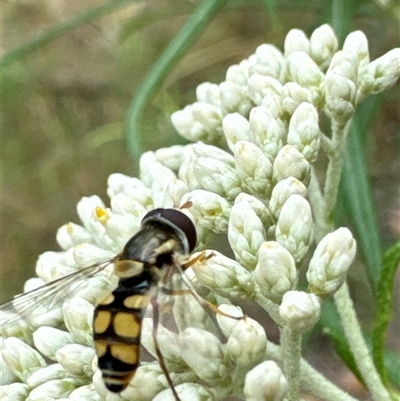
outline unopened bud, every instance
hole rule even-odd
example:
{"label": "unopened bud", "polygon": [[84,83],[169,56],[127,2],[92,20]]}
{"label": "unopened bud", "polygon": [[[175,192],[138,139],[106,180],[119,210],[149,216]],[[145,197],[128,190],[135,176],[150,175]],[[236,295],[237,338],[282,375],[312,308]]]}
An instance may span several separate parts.
{"label": "unopened bud", "polygon": [[278,304],[286,292],[295,288],[297,284],[297,272],[295,262],[291,254],[282,246],[278,243],[273,241],[264,242],[259,249],[258,256],[258,262],[253,274],[259,291],[267,298]]}
{"label": "unopened bud", "polygon": [[309,283],[309,291],[321,296],[332,294],[338,290],[344,282],[346,278],[348,270],[354,259],[356,252],[356,243],[350,231],[346,227],[342,227],[326,235],[318,244],[310,261],[307,273],[307,279]]}
{"label": "unopened bud", "polygon": [[287,142],[291,145],[296,147],[305,157],[310,164],[316,161],[318,156],[320,145],[320,135],[318,114],[316,109],[312,104],[304,102],[300,104],[293,114],[290,120]]}
{"label": "unopened bud", "polygon": [[320,304],[321,302],[320,298],[314,294],[310,294],[302,291],[288,291],[283,297],[282,302],[279,308],[279,312],[282,319],[286,324],[288,328],[293,331],[302,333],[311,329],[318,321],[320,316],[321,308]]}
{"label": "unopened bud", "polygon": [[310,174],[311,168],[310,164],[305,157],[301,152],[291,145],[286,145],[282,147],[275,159],[273,165],[273,177],[276,182],[283,180],[289,177],[293,177],[297,179],[307,185],[310,179]]}
{"label": "unopened bud", "polygon": [[245,378],[244,393],[246,397],[246,401],[282,401],[288,388],[288,383],[278,365],[273,361],[265,361],[256,366],[247,373]]}
{"label": "unopened bud", "polygon": [[313,32],[310,38],[310,44],[311,56],[321,69],[324,70],[328,65],[333,55],[338,49],[338,41],[333,30],[330,25],[324,24],[313,31]]}
{"label": "unopened bud", "polygon": [[265,240],[265,230],[260,219],[250,205],[241,201],[240,203],[235,203],[231,211],[228,230],[228,239],[237,260],[247,268],[253,270],[257,262],[257,253],[260,246]]}
{"label": "unopened bud", "polygon": [[240,141],[235,144],[234,151],[237,175],[241,178],[244,189],[257,196],[268,198],[271,192],[272,168],[272,164],[261,149],[253,143],[246,141]]}
{"label": "unopened bud", "polygon": [[290,196],[283,206],[280,212],[276,228],[276,240],[279,243],[291,253],[296,263],[300,263],[306,255],[313,239],[313,219],[310,204],[302,196],[295,194]]}

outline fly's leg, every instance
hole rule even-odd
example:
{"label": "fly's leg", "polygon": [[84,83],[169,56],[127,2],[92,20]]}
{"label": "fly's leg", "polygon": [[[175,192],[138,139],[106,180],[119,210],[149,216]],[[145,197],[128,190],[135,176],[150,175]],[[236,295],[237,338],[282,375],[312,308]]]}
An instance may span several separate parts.
{"label": "fly's leg", "polygon": [[177,393],[165,363],[165,361],[159,346],[157,336],[159,321],[159,304],[154,296],[151,301],[153,309],[153,325],[152,336],[156,354],[161,368],[166,378],[172,392],[176,400],[177,401],[181,401]]}

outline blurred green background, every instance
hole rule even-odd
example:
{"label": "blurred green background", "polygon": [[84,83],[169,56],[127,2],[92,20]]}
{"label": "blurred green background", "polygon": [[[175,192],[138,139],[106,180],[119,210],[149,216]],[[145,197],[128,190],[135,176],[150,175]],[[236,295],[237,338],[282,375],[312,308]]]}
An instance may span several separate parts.
{"label": "blurred green background", "polygon": [[[2,2],[2,37],[1,102],[2,106],[1,287],[1,302],[21,291],[24,280],[33,276],[37,256],[47,250],[59,250],[55,237],[56,228],[69,221],[78,222],[75,205],[83,195],[99,194],[107,204],[106,183],[108,175],[115,172],[136,175],[135,162],[129,154],[124,136],[128,109],[146,75],[171,41],[202,1],[173,0],[119,1],[104,2],[96,0],[71,1],[37,0],[33,2],[17,0]],[[194,101],[196,86],[205,81],[222,82],[227,67],[247,57],[262,43],[271,43],[282,49],[285,35],[291,28],[301,28],[308,34],[323,23],[333,24],[342,43],[347,32],[360,29],[368,36],[371,61],[399,45],[399,7],[396,1],[347,0],[330,2],[326,0],[248,1],[230,0],[209,22],[202,33],[156,90],[156,95],[143,113],[141,121],[143,149],[147,150],[184,142],[174,130],[170,121],[171,113]],[[384,93],[373,116],[366,111],[366,161],[384,249],[400,236],[399,89],[398,85]],[[365,281],[363,268],[354,272],[356,280]],[[371,315],[368,307],[358,312],[367,319]],[[365,286],[361,285],[354,297],[362,298]],[[36,38],[43,38],[43,42],[33,43]]]}

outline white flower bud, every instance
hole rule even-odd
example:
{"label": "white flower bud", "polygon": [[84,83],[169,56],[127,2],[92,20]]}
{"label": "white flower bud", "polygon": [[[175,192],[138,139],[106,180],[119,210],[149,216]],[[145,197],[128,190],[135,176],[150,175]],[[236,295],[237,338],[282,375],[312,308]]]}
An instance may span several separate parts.
{"label": "white flower bud", "polygon": [[264,203],[257,198],[253,196],[243,192],[236,197],[235,202],[236,204],[242,202],[250,204],[253,209],[262,222],[264,229],[270,226],[272,219],[271,214],[269,210]]}
{"label": "white flower bud", "polygon": [[231,209],[231,204],[226,199],[215,193],[203,190],[195,190],[189,193],[188,193],[182,198],[181,203],[192,202],[192,206],[190,208],[190,212],[195,218],[197,223],[201,226],[216,233],[223,233],[227,231],[228,225],[228,221]]}
{"label": "white flower bud", "polygon": [[310,38],[310,44],[311,56],[321,69],[324,70],[328,65],[333,55],[338,49],[338,41],[333,30],[330,25],[324,24],[313,31],[313,32]]}
{"label": "white flower bud", "polygon": [[256,57],[256,64],[252,65],[249,69],[250,71],[250,75],[259,74],[272,77],[277,79],[281,78],[284,62],[283,54],[278,48],[270,44],[263,44],[258,46],[255,53]]}
{"label": "white flower bud", "polygon": [[290,196],[283,206],[280,212],[276,228],[276,238],[277,242],[289,251],[292,255],[296,263],[300,263],[306,255],[313,239],[313,219],[310,204],[302,196],[295,194]]}
{"label": "white flower bud", "polygon": [[249,368],[253,367],[264,359],[267,345],[267,338],[263,327],[253,319],[247,317],[238,321],[233,329],[226,346],[228,355],[239,365],[248,369]]}
{"label": "white flower bud", "polygon": [[267,94],[271,93],[280,96],[282,92],[282,84],[276,79],[271,77],[258,74],[253,74],[248,80],[248,85],[249,95],[253,101],[256,105],[260,105]]}
{"label": "white flower bud", "polygon": [[272,192],[269,204],[269,209],[272,216],[277,220],[279,216],[282,207],[289,197],[294,194],[298,194],[305,198],[307,197],[307,189],[303,183],[297,179],[293,177],[288,177],[278,182],[273,189]]}
{"label": "white flower bud", "polygon": [[65,324],[73,339],[77,343],[90,346],[93,346],[92,328],[93,320],[94,306],[85,300],[79,297],[75,297],[68,300],[63,304],[63,311]]}
{"label": "white flower bud", "polygon": [[208,137],[212,137],[214,140],[211,142],[218,142],[221,136],[221,127],[222,119],[221,106],[215,106],[211,104],[204,102],[195,102],[192,106],[192,112],[193,118],[201,124],[209,134],[208,133]]}
{"label": "white flower bud", "polygon": [[263,243],[260,247],[258,254],[258,262],[253,274],[258,290],[267,298],[278,304],[286,292],[295,288],[298,280],[295,261],[290,253],[281,245],[274,241],[269,241]]}
{"label": "white flower bud", "polygon": [[308,88],[318,92],[320,87],[324,80],[324,75],[319,68],[315,62],[305,53],[301,51],[291,53],[287,60],[290,77],[293,81],[298,83],[300,86]]}
{"label": "white flower bud", "polygon": [[[214,401],[215,399],[211,392],[210,392],[203,386],[199,384],[195,383],[184,383],[174,387],[181,401]],[[176,401],[176,399],[171,390],[172,389],[166,389],[158,394],[152,401]]]}
{"label": "white flower bud", "polygon": [[260,219],[256,214],[251,205],[243,202],[233,204],[230,216],[228,231],[228,239],[236,258],[241,264],[248,269],[253,270],[257,262],[257,253],[260,246],[265,240],[265,230]]}
{"label": "white flower bud", "polygon": [[343,127],[352,117],[355,110],[356,88],[354,82],[347,78],[333,73],[327,75],[325,83],[325,87],[326,113],[330,116]]}
{"label": "white flower bud", "polygon": [[384,55],[373,61],[367,65],[365,72],[361,79],[359,92],[357,96],[361,101],[366,95],[379,93],[393,86],[400,77],[400,48],[396,48],[391,50]]}
{"label": "white flower bud", "polygon": [[335,53],[330,63],[329,68],[327,72],[327,78],[331,74],[335,74],[347,78],[355,83],[357,82],[357,78],[358,62],[356,55],[350,52],[342,50]]}
{"label": "white flower bud", "polygon": [[71,399],[75,399],[79,401],[89,400],[92,401],[102,401],[99,395],[95,389],[94,388],[92,384],[89,385],[81,386],[72,391],[68,398]]}
{"label": "white flower bud", "polygon": [[356,58],[358,63],[358,69],[361,74],[364,70],[369,61],[369,56],[368,41],[365,35],[362,31],[354,31],[349,34],[346,38],[343,45],[343,51],[353,54]]}
{"label": "white flower bud", "polygon": [[178,171],[183,159],[184,146],[180,145],[174,145],[172,146],[158,149],[154,151],[154,155],[157,162],[159,162],[174,172]]}
{"label": "white flower bud", "polygon": [[[282,93],[278,94],[271,91],[268,91],[263,98],[261,103],[260,106],[268,110],[268,113],[273,119],[280,120],[284,113],[284,110],[282,106]],[[283,86],[281,91],[282,92],[283,92]]]}
{"label": "white flower bud", "polygon": [[246,397],[246,401],[282,401],[288,388],[288,384],[279,366],[274,361],[265,361],[256,366],[247,373],[245,378],[244,393]]}
{"label": "white flower bud", "polygon": [[33,334],[33,338],[35,346],[42,354],[51,359],[55,361],[55,355],[57,350],[68,344],[74,343],[70,334],[70,333],[63,330],[57,329],[52,327],[42,326],[37,329]]}
{"label": "white flower bud", "polygon": [[179,334],[181,345],[181,353],[182,357],[185,361],[201,380],[205,381],[211,385],[227,386],[230,382],[231,378],[230,363],[223,346],[218,338],[209,332],[195,328],[187,328]]}
{"label": "white flower bud", "polygon": [[217,127],[215,130],[209,130],[198,119],[198,117],[203,118],[199,116],[201,107],[205,108],[205,113],[210,115],[214,122],[215,126],[219,123],[220,124],[221,117],[219,109],[215,106],[210,105],[206,103],[195,104],[186,106],[184,109],[174,112],[171,116],[172,123],[180,135],[193,142],[201,141],[218,144],[221,142],[221,137],[220,132]]}
{"label": "white flower bud", "polygon": [[57,230],[56,239],[61,248],[66,250],[72,248],[78,244],[86,242],[90,242],[93,240],[91,235],[86,229],[79,225],[70,222],[70,223],[65,224]]}
{"label": "white flower bud", "polygon": [[38,386],[51,380],[59,379],[63,379],[67,377],[67,373],[63,367],[59,363],[55,363],[48,366],[39,369],[32,373],[27,380],[27,385],[31,388],[39,387]]}
{"label": "white flower bud", "polygon": [[201,142],[192,145],[188,145],[185,149],[185,153],[188,152],[192,152],[194,157],[197,158],[203,157],[205,158],[210,157],[223,163],[231,167],[234,167],[234,159],[232,155],[226,151],[219,148],[215,146],[205,144]]}
{"label": "white flower bud", "polygon": [[252,143],[247,141],[238,141],[233,149],[234,153],[236,165],[236,170],[238,175],[241,179],[243,188],[253,194],[262,198],[268,198],[272,190],[272,164],[259,147]]}
{"label": "white flower bud", "polygon": [[[109,250],[103,249],[97,246],[89,244],[81,244],[76,246],[76,247],[72,249],[73,253],[72,252],[73,259],[75,262],[75,271],[76,269],[76,265],[83,268],[87,267],[95,263],[103,261],[110,259],[115,256],[115,252]],[[64,277],[67,274],[63,274]]]}
{"label": "white flower bud", "polygon": [[[121,215],[109,211],[107,220],[104,225],[106,232],[106,234],[111,240],[108,246],[114,255],[120,251],[132,236],[132,233],[136,232],[139,228],[141,219],[128,212],[123,215]],[[90,258],[85,266],[88,266],[96,261],[109,259],[113,256],[103,251]],[[79,253],[75,253],[74,256],[77,257]],[[82,245],[76,247],[81,249]],[[82,261],[78,264],[81,265]]]}
{"label": "white flower bud", "polygon": [[77,207],[77,211],[78,215],[84,226],[88,231],[92,232],[92,225],[93,213],[96,207],[106,208],[101,198],[96,195],[88,197],[84,197],[78,202]]}
{"label": "white flower bud", "polygon": [[307,273],[307,279],[309,283],[309,291],[321,296],[328,294],[332,294],[338,290],[345,281],[348,270],[354,259],[356,252],[356,243],[350,231],[346,227],[342,227],[326,235],[318,244],[310,261]]}
{"label": "white flower bud", "polygon": [[228,165],[211,157],[203,158],[205,157],[200,157],[194,162],[193,171],[196,179],[200,184],[202,188],[208,191],[217,193],[228,200],[233,200],[241,191],[241,182],[235,170]]}
{"label": "white flower bud", "polygon": [[2,401],[26,401],[29,393],[29,389],[27,385],[22,383],[11,383],[13,384],[3,385],[0,388],[0,392]]}
{"label": "white flower bud", "polygon": [[232,298],[245,298],[250,297],[253,293],[253,284],[250,273],[237,262],[234,260],[227,257],[216,251],[212,251],[211,255],[193,265],[192,268],[198,279],[201,283],[223,297]]}
{"label": "white flower bud", "polygon": [[110,201],[111,207],[113,214],[119,214],[124,217],[128,217],[125,215],[129,215],[129,217],[134,217],[137,221],[137,228],[140,224],[140,219],[146,212],[146,208],[137,200],[126,194],[122,192],[113,196]]}
{"label": "white flower bud", "polygon": [[26,382],[27,378],[35,371],[40,368],[46,366],[46,363],[42,356],[35,350],[17,338],[10,337],[5,339],[3,343],[2,356],[4,360],[14,373],[21,381]]}
{"label": "white flower bud", "polygon": [[217,313],[216,318],[219,326],[222,332],[228,339],[232,332],[240,320],[240,318],[244,318],[244,314],[240,308],[231,304],[222,304],[218,306],[218,310],[223,313]]}
{"label": "white flower bud", "polygon": [[[0,354],[0,386],[4,386],[18,381],[18,378],[11,367],[5,362],[3,357],[1,353]],[[1,349],[3,349],[4,344],[4,339],[0,336]],[[0,390],[0,394],[2,394],[1,389]]]}
{"label": "white flower bud", "polygon": [[95,355],[95,350],[91,347],[84,346],[79,344],[68,344],[63,347],[57,351],[56,355],[56,359],[64,368],[68,373],[75,377],[79,377],[83,378],[92,376],[93,373],[92,368],[92,362]]}
{"label": "white flower bud", "polygon": [[252,141],[262,149],[271,162],[273,161],[283,145],[283,140],[286,135],[286,129],[282,121],[271,116],[268,110],[264,107],[260,106],[261,107],[255,107],[251,110],[249,118],[250,129],[254,139]]}
{"label": "white flower bud", "polygon": [[279,308],[279,312],[282,319],[290,330],[302,333],[312,329],[319,319],[321,310],[321,301],[319,297],[315,295],[300,291],[288,291],[283,297],[282,302]]}
{"label": "white flower bud", "polygon": [[246,87],[237,85],[231,82],[224,81],[220,85],[221,101],[221,105],[222,115],[226,115],[230,113],[234,113],[237,112],[242,115],[247,115],[253,105],[249,95]]}
{"label": "white flower bud", "polygon": [[228,144],[229,150],[233,151],[235,145],[238,141],[243,140],[250,141],[250,132],[249,121],[244,117],[238,113],[233,113],[225,116],[223,120],[223,128],[224,134]]}
{"label": "white flower bud", "polygon": [[122,174],[117,173],[115,174],[111,174],[108,179],[108,186],[107,191],[108,195],[111,199],[115,196],[119,194],[124,194],[128,196],[133,200],[139,203],[144,209],[148,209],[152,208],[152,204],[151,193],[150,189],[146,187],[144,183],[138,179],[133,177],[129,177]]}
{"label": "white flower bud", "polygon": [[36,274],[46,283],[55,280],[64,276],[72,273],[76,271],[76,264],[74,260],[73,255],[74,249],[71,249],[65,252],[55,252],[49,251],[45,252],[39,256],[36,265]]}
{"label": "white flower bud", "polygon": [[59,380],[52,380],[45,383],[33,389],[29,394],[27,401],[39,401],[57,399],[63,398],[67,398],[72,391],[77,387],[78,383],[75,379],[67,378]]}
{"label": "white flower bud", "polygon": [[243,86],[247,85],[247,80],[249,76],[249,63],[247,59],[243,60],[238,64],[235,64],[228,67],[226,74],[226,81],[231,82],[239,86]]}
{"label": "white flower bud", "polygon": [[185,194],[189,191],[188,187],[185,182],[179,179],[175,179],[170,181],[166,187],[161,204],[164,208],[168,207],[172,208],[176,207],[176,205],[180,203],[180,201]]}
{"label": "white flower bud", "polygon": [[299,105],[304,102],[312,103],[313,99],[311,91],[306,88],[304,88],[298,84],[294,82],[287,82],[284,86],[282,92],[282,107],[284,111],[290,115],[292,115]]}
{"label": "white flower bud", "polygon": [[310,54],[310,44],[309,40],[303,30],[297,29],[291,29],[287,34],[285,38],[284,45],[284,54],[286,58],[291,54],[295,52],[299,52],[300,51],[306,54]]}
{"label": "white flower bud", "polygon": [[220,107],[220,97],[219,86],[216,84],[208,82],[204,82],[204,83],[199,84],[196,89],[196,98],[198,102],[205,102],[217,107]]}
{"label": "white flower bud", "polygon": [[290,120],[287,142],[291,145],[296,147],[305,157],[310,164],[316,161],[318,156],[320,145],[320,135],[318,114],[316,109],[312,104],[304,102],[299,105]]}
{"label": "white flower bud", "polygon": [[294,147],[290,145],[284,145],[278,153],[274,161],[273,166],[273,177],[276,182],[283,180],[289,177],[293,177],[298,179],[306,185],[308,184],[310,177],[311,166],[302,153]]}

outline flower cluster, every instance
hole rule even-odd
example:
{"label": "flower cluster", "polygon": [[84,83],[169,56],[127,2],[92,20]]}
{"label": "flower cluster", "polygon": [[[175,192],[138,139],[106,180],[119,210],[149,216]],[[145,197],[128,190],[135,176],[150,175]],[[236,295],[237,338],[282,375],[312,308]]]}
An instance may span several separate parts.
{"label": "flower cluster", "polygon": [[[344,127],[348,126],[357,104],[369,94],[380,92],[392,85],[400,75],[399,59],[400,49],[394,49],[373,62],[369,61],[367,40],[362,32],[353,32],[346,39],[342,50],[338,50],[338,41],[329,25],[323,25],[314,31],[309,39],[301,30],[293,29],[286,37],[283,52],[271,44],[260,45],[253,55],[228,69],[225,81],[219,84],[204,83],[197,88],[197,101],[172,115],[172,121],[178,132],[193,143],[145,153],[140,160],[140,179],[114,173],[108,180],[109,208],[96,196],[84,198],[78,203],[78,212],[82,225],[69,223],[58,229],[57,240],[64,251],[47,252],[38,258],[37,277],[27,283],[26,290],[78,271],[90,265],[113,257],[139,228],[142,217],[150,210],[160,207],[180,207],[195,223],[198,234],[198,251],[211,248],[215,234],[226,234],[233,253],[230,257],[212,249],[186,272],[200,296],[223,306],[216,316],[225,341],[215,332],[216,324],[192,296],[177,296],[173,308],[178,334],[160,326],[158,340],[167,366],[181,400],[222,400],[230,394],[250,400],[282,400],[289,386],[282,365],[269,359],[267,339],[262,327],[229,303],[233,299],[247,299],[261,304],[280,325],[296,333],[307,331],[318,321],[322,298],[335,293],[343,284],[356,252],[355,242],[349,229],[326,230],[326,200],[333,193],[323,193],[315,175],[314,164],[322,151],[334,152],[338,142],[345,140]],[[29,308],[30,318],[16,330],[3,327],[1,377],[3,385],[0,389],[3,400],[28,400],[59,399],[164,401],[175,400],[159,365],[154,362],[142,364],[128,388],[119,395],[109,393],[104,387],[93,348],[92,321],[94,307],[116,282],[109,268],[87,280],[69,297],[67,287],[53,293],[64,302],[53,302],[56,307]],[[151,333],[153,320],[145,318],[142,331],[142,344],[155,356]],[[297,291],[299,268],[307,269],[308,292]],[[321,111],[332,121],[332,133],[321,133],[319,121]]]}

